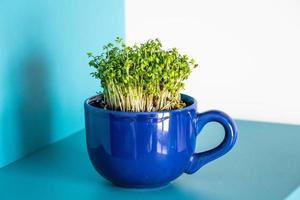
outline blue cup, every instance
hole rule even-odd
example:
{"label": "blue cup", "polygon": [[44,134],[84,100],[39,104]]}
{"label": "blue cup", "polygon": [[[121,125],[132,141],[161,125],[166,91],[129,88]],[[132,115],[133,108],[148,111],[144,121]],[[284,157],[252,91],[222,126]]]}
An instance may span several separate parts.
{"label": "blue cup", "polygon": [[[197,103],[195,99],[187,95],[182,94],[181,98],[187,105],[184,109],[156,112],[127,112],[108,110],[95,106],[101,95],[92,97],[86,100],[84,105],[85,109],[85,121],[87,146],[89,157],[95,169],[106,179],[119,186],[133,188],[151,188],[164,186],[184,173],[191,174],[195,172],[205,164],[220,157],[229,151],[235,144],[237,137],[237,129],[235,123],[227,114],[215,110],[202,113],[197,113],[196,109]],[[220,123],[224,128],[225,132],[225,136],[222,142],[216,148],[196,154],[195,149],[196,137],[207,123],[212,121]]]}

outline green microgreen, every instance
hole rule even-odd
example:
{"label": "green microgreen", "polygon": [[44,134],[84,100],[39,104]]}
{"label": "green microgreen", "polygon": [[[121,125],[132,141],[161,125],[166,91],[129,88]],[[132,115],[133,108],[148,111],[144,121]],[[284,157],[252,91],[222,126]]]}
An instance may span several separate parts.
{"label": "green microgreen", "polygon": [[158,39],[151,40],[139,45],[127,46],[119,36],[114,43],[109,43],[103,47],[103,52],[99,55],[95,56],[91,53],[87,53],[90,59],[89,65],[97,70],[91,74],[94,78],[100,79],[103,90],[104,102],[109,109],[116,110],[138,112],[148,112],[183,108],[185,104],[180,97],[180,92],[184,87],[184,82],[190,74],[192,69],[196,67],[194,59],[190,59],[187,55],[181,55],[176,48],[164,50],[161,43]]}

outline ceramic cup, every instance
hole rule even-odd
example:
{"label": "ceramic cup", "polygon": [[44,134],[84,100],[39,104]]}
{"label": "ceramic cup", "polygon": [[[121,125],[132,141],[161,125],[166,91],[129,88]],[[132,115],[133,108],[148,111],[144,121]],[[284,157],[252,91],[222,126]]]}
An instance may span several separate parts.
{"label": "ceramic cup", "polygon": [[[237,129],[233,120],[226,114],[220,111],[214,110],[202,113],[197,113],[196,107],[197,103],[195,99],[187,95],[182,94],[181,98],[187,105],[184,109],[156,112],[126,112],[107,110],[95,106],[95,102],[102,96],[95,96],[88,99],[84,102],[85,114],[86,138],[89,157],[95,169],[106,179],[119,186],[134,188],[150,188],[164,186],[184,173],[191,174],[195,172],[204,165],[211,161],[216,159],[228,152],[235,144],[237,137]],[[205,124],[212,121],[220,123],[224,128],[225,132],[225,136],[222,142],[216,148],[200,153],[195,152],[195,146],[196,138]]]}

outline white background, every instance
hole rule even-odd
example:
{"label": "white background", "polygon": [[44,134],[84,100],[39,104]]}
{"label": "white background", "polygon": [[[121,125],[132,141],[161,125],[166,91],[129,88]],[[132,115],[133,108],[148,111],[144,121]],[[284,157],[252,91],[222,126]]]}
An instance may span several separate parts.
{"label": "white background", "polygon": [[286,123],[300,124],[300,1],[294,0],[213,0],[209,1],[199,0],[126,0],[125,11],[126,41],[130,44],[136,42],[143,42],[150,38],[160,38],[165,47],[177,47],[182,52],[196,59],[199,64],[199,68],[193,72],[186,85],[186,93],[197,98],[199,111],[211,109],[221,109],[235,118]]}

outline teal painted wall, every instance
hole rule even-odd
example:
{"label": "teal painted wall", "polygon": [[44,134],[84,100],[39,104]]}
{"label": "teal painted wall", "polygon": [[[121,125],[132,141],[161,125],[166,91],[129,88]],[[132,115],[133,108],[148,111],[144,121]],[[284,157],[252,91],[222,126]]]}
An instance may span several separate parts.
{"label": "teal painted wall", "polygon": [[87,66],[88,59],[85,52],[100,50],[105,43],[112,40],[117,36],[124,36],[124,0],[112,0],[108,1],[102,0],[47,0],[43,1],[37,0],[0,0],[0,7],[0,167],[4,166],[45,145],[61,139],[83,128],[83,100],[99,91],[99,83],[89,76],[91,69]]}

